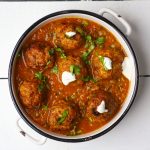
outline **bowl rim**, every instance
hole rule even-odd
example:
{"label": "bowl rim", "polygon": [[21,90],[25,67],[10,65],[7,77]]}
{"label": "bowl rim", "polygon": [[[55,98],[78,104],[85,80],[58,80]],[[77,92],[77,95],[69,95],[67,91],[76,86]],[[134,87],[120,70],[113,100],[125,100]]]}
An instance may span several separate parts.
{"label": "bowl rim", "polygon": [[[40,134],[48,138],[59,141],[66,142],[82,142],[91,140],[101,136],[105,134],[114,128],[125,116],[129,110],[132,105],[134,101],[138,90],[139,78],[139,72],[137,60],[135,53],[129,41],[119,28],[110,21],[107,19],[103,17],[98,14],[89,11],[81,10],[64,10],[62,11],[58,11],[47,15],[38,20],[29,27],[22,35],[15,46],[14,50],[13,50],[9,64],[8,73],[8,81],[10,94],[13,102],[19,114],[24,121],[34,130]],[[124,112],[121,115],[118,120],[117,120],[109,127],[103,131],[91,136],[74,139],[75,138],[63,138],[54,136],[46,133],[39,129],[32,123],[27,119],[18,105],[16,101],[15,97],[13,93],[12,84],[12,80],[11,76],[13,67],[12,66],[15,57],[17,53],[17,51],[20,45],[29,32],[41,23],[48,19],[59,15],[71,14],[74,13],[75,13],[88,15],[96,18],[101,20],[105,22],[115,29],[121,36],[125,42],[129,49],[134,59],[135,67],[135,83],[134,90],[132,94],[132,96],[128,105]]]}

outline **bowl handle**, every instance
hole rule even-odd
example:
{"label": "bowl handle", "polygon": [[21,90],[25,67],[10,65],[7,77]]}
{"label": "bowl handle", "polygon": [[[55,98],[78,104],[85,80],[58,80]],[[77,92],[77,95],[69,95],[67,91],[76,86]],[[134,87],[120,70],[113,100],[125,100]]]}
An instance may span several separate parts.
{"label": "bowl handle", "polygon": [[103,16],[104,16],[105,13],[111,14],[113,16],[120,22],[121,22],[121,24],[125,27],[126,31],[125,33],[128,37],[130,35],[132,30],[131,27],[127,21],[123,18],[121,18],[123,17],[110,9],[106,8],[102,8],[99,12],[100,15]]}
{"label": "bowl handle", "polygon": [[37,139],[31,136],[31,135],[24,131],[22,127],[21,126],[20,122],[23,121],[20,117],[16,122],[18,128],[21,134],[29,140],[36,144],[41,145],[45,144],[47,139],[47,138],[43,136],[42,135],[40,139]]}

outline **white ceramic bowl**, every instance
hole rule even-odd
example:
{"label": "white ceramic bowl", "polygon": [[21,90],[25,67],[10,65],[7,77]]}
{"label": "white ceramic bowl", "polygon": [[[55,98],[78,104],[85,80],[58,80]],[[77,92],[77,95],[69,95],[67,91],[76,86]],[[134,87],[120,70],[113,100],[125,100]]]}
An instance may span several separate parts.
{"label": "white ceramic bowl", "polygon": [[[102,9],[100,12],[101,15],[86,11],[76,10],[67,10],[54,13],[46,16],[36,22],[30,27],[26,30],[17,43],[12,55],[9,68],[9,82],[10,92],[14,103],[19,113],[22,118],[29,126],[42,135],[49,138],[61,141],[70,142],[80,142],[90,140],[94,138],[98,137],[108,132],[120,122],[126,114],[131,106],[137,92],[138,82],[139,78],[138,71],[138,67],[135,55],[133,50],[129,42],[124,34],[112,23],[108,20],[102,16],[105,12],[110,13],[123,24],[126,28],[126,33],[129,34],[131,33],[131,29],[127,22],[119,15],[118,15],[114,12],[112,10],[106,9]],[[84,18],[95,22],[103,26],[113,34],[118,40],[121,44],[124,49],[129,61],[128,70],[128,72],[130,83],[129,91],[125,101],[117,115],[108,123],[101,128],[89,133],[76,136],[66,136],[53,133],[42,128],[41,128],[30,119],[29,118],[23,110],[18,100],[16,92],[14,86],[14,71],[16,60],[16,55],[20,49],[22,45],[31,34],[34,31],[50,21],[52,21],[60,18],[64,18],[65,17],[75,17]]]}

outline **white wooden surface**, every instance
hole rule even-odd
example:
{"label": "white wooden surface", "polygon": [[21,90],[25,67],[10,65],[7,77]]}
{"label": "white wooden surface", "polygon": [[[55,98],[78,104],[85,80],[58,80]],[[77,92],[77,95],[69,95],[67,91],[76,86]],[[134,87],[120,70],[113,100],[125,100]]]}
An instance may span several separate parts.
{"label": "white wooden surface", "polygon": [[[150,35],[150,21],[149,17],[150,11],[150,2],[146,1],[122,2],[110,2],[105,2],[39,2],[34,2],[4,3],[0,2],[0,78],[7,77],[8,67],[9,60],[13,49],[18,39],[25,30],[33,23],[38,19],[48,14],[59,10],[70,9],[82,9],[97,12],[103,7],[111,8],[117,11],[121,15],[125,17],[132,26],[133,32],[129,39],[136,53],[139,62],[140,74],[150,74],[150,58],[150,41],[149,43]],[[57,150],[75,150],[80,149],[93,150],[91,149],[100,150],[100,149],[107,150],[129,150],[133,149],[140,150],[146,150],[150,149],[150,90],[150,78],[141,78],[140,80],[139,91],[134,103],[126,117],[120,122],[118,126],[111,131],[105,135],[101,137],[91,141],[83,143],[66,143],[54,141],[49,139],[44,146],[39,146],[32,143],[20,135],[16,127],[16,121],[19,116],[11,100],[8,88],[8,81],[0,79],[0,150],[25,150],[29,149],[36,150],[46,150],[50,149]],[[111,18],[110,18],[113,22],[115,21]]]}

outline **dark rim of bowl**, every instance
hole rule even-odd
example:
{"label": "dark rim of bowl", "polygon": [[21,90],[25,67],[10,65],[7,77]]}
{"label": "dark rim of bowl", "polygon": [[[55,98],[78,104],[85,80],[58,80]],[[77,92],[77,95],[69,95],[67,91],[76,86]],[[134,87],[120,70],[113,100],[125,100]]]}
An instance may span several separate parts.
{"label": "dark rim of bowl", "polygon": [[[40,19],[30,26],[23,34],[18,41],[13,51],[10,61],[9,65],[8,76],[9,88],[12,99],[15,106],[22,119],[33,129],[40,134],[48,138],[53,139],[58,141],[67,142],[82,142],[91,140],[101,136],[105,134],[112,129],[122,120],[129,110],[131,106],[132,105],[137,93],[139,80],[139,73],[137,60],[133,49],[131,45],[126,37],[118,28],[118,27],[111,22],[105,18],[95,13],[87,11],[81,10],[65,10],[57,12],[48,15]],[[62,138],[51,135],[44,132],[39,129],[27,119],[21,110],[17,103],[13,92],[12,85],[12,80],[11,76],[12,72],[12,65],[18,49],[20,45],[29,32],[33,29],[38,25],[44,21],[52,17],[53,17],[65,14],[69,14],[71,13],[76,13],[83,14],[95,17],[107,23],[111,26],[119,33],[126,43],[130,50],[134,58],[135,64],[136,75],[135,80],[135,85],[134,90],[132,94],[132,98],[131,98],[130,102],[125,110],[118,120],[109,127],[103,131],[94,135],[86,137],[74,139],[75,138]]]}

